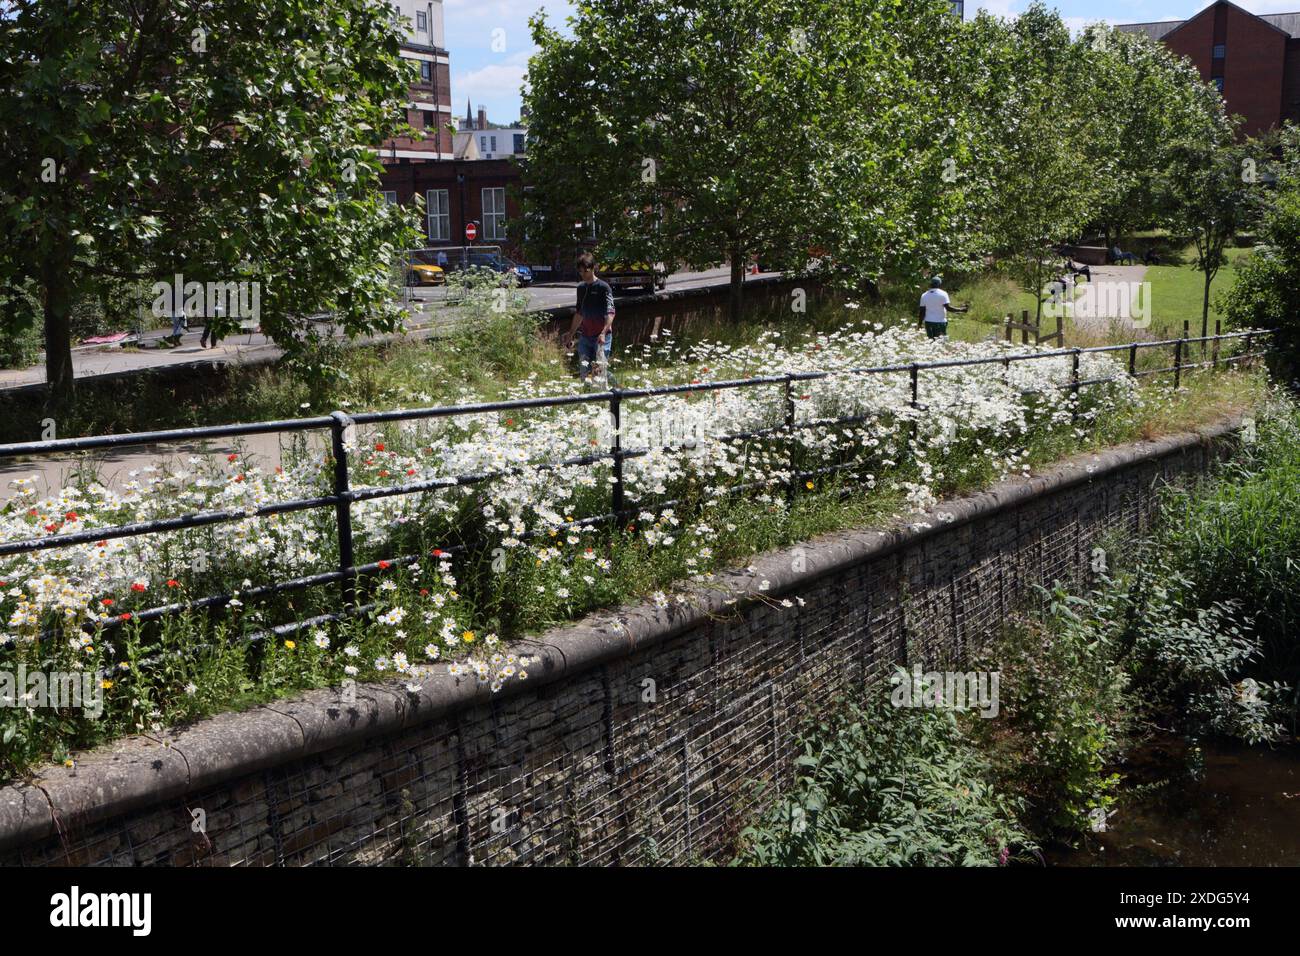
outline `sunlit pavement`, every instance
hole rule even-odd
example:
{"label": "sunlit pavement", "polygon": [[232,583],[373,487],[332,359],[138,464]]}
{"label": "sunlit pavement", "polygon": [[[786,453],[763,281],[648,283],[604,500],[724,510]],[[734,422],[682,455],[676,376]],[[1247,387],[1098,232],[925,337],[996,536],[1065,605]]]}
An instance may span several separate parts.
{"label": "sunlit pavement", "polygon": [[[236,362],[243,360],[269,360],[281,354],[279,348],[259,333],[245,331],[229,336],[216,348],[204,349],[199,344],[201,325],[182,335],[178,347],[166,347],[159,344],[169,333],[165,328],[146,333],[137,348],[93,347],[74,350],[73,360],[76,378],[80,378],[183,364],[199,361]],[[423,337],[436,333],[437,327],[453,323],[456,318],[456,307],[446,304],[446,288],[413,288],[409,290],[411,315],[406,329]],[[543,281],[523,290],[527,297],[530,311],[574,305],[576,282],[551,283]],[[725,285],[729,280],[729,268],[721,267],[697,272],[679,272],[668,277],[666,292]],[[44,366],[34,366],[24,369],[0,370],[0,390],[45,382]],[[779,272],[745,276],[747,280],[777,276]],[[384,340],[392,336],[363,337],[362,342]]]}

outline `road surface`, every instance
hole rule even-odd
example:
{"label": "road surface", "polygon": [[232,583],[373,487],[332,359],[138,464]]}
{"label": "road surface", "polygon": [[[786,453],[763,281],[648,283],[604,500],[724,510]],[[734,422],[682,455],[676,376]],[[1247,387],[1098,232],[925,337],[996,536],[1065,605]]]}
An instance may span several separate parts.
{"label": "road surface", "polygon": [[[230,336],[216,349],[203,349],[199,343],[201,325],[182,335],[180,346],[173,348],[158,348],[157,343],[169,334],[169,328],[146,332],[142,339],[143,348],[124,350],[118,346],[74,349],[74,369],[77,378],[154,368],[203,360],[230,362],[253,359],[272,359],[281,351],[262,334],[245,332]],[[412,289],[412,317],[407,324],[408,331],[423,337],[435,334],[439,327],[455,322],[456,310],[445,305],[445,289],[441,288]],[[536,284],[524,290],[531,310],[574,305],[576,282]],[[669,276],[666,292],[725,285],[729,282],[729,268],[721,267],[697,272],[682,272]],[[0,370],[0,390],[45,382],[44,366],[34,366],[24,369]],[[776,276],[780,273],[762,273],[761,277]]]}

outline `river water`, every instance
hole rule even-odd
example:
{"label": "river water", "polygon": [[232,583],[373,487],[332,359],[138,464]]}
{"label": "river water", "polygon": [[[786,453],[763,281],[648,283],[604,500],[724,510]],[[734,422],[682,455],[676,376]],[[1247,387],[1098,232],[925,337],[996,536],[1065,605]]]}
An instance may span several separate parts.
{"label": "river water", "polygon": [[1171,738],[1144,748],[1121,771],[1125,778],[1122,796],[1103,833],[1089,835],[1079,848],[1047,850],[1044,857],[1051,866],[1300,866],[1300,746],[1242,747],[1220,744],[1205,744],[1197,754]]}

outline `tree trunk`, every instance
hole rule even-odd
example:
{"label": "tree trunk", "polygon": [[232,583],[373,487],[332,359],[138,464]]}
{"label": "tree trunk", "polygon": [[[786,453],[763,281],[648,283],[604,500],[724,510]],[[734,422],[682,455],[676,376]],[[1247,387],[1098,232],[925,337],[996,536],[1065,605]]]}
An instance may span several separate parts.
{"label": "tree trunk", "polygon": [[[1208,335],[1208,313],[1211,283],[1213,278],[1213,273],[1207,271],[1205,275],[1201,337],[1203,338]],[[1202,342],[1202,349],[1204,349],[1206,343]]]}
{"label": "tree trunk", "polygon": [[1043,294],[1043,259],[1041,253],[1038,253],[1035,261],[1034,270],[1036,308],[1035,317],[1035,323],[1041,326]]}
{"label": "tree trunk", "polygon": [[734,246],[730,251],[730,280],[728,306],[728,316],[731,322],[740,322],[743,317],[743,287],[745,275],[745,265],[742,251]]}
{"label": "tree trunk", "polygon": [[74,371],[71,352],[71,316],[73,297],[70,275],[71,257],[54,254],[48,260],[42,278],[46,377],[49,387],[49,403],[52,408],[64,407],[72,398],[74,389]]}

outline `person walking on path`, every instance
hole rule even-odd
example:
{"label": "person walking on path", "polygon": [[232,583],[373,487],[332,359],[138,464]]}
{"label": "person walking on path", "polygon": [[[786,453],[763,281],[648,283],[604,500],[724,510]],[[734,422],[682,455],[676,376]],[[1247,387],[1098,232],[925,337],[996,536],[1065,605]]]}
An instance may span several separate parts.
{"label": "person walking on path", "polygon": [[919,316],[929,338],[939,338],[947,335],[948,312],[965,313],[969,311],[969,304],[963,307],[952,306],[949,295],[942,289],[942,277],[936,276],[930,280],[930,287],[920,298]]}
{"label": "person walking on path", "polygon": [[[200,348],[216,348],[220,342],[220,338],[216,330],[217,324],[219,324],[224,313],[224,309],[220,305],[216,305],[211,315],[206,317],[200,340]],[[212,345],[207,344],[210,338]]]}
{"label": "person walking on path", "polygon": [[173,306],[172,317],[172,326],[169,338],[173,340],[175,344],[179,344],[183,333],[188,331],[188,325],[187,316],[183,305],[179,301]]}
{"label": "person walking on path", "polygon": [[589,381],[592,373],[600,367],[607,369],[612,349],[612,328],[615,315],[614,297],[610,285],[595,276],[595,259],[591,253],[582,253],[576,262],[581,281],[577,288],[577,306],[568,337],[569,348],[576,346],[583,382]]}

